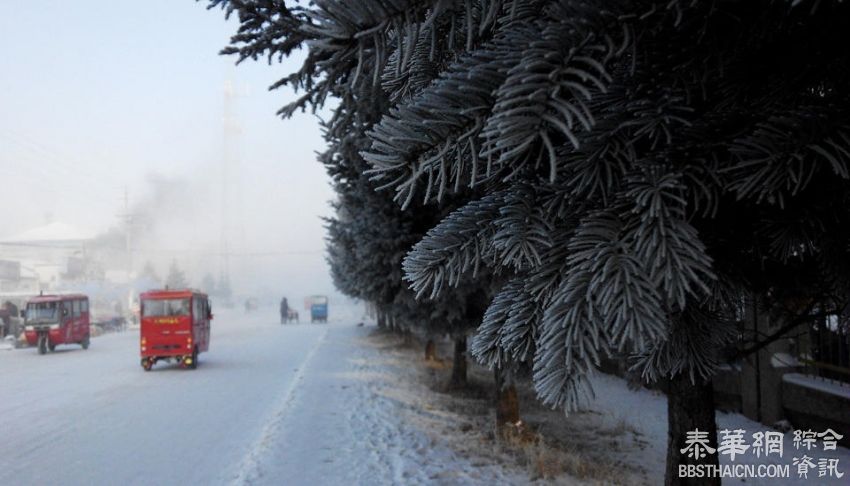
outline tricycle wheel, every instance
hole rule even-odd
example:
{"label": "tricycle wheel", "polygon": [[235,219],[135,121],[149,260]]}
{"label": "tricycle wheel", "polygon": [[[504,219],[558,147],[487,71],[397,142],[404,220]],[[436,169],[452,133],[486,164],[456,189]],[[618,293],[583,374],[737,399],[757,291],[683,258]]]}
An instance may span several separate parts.
{"label": "tricycle wheel", "polygon": [[150,371],[153,365],[153,361],[151,359],[147,358],[143,358],[142,360],[141,358],[141,365],[145,371]]}
{"label": "tricycle wheel", "polygon": [[38,353],[43,355],[46,354],[47,350],[47,337],[44,335],[40,335],[38,338]]}
{"label": "tricycle wheel", "polygon": [[50,352],[54,352],[56,347],[56,345],[54,344],[48,344],[48,348]]}
{"label": "tricycle wheel", "polygon": [[86,350],[89,348],[90,344],[90,337],[87,333],[83,339],[83,340],[81,343],[82,348],[85,350]]}
{"label": "tricycle wheel", "polygon": [[198,350],[196,346],[193,350],[192,357],[191,356],[192,362],[190,366],[189,364],[189,369],[193,370],[197,368],[198,364]]}

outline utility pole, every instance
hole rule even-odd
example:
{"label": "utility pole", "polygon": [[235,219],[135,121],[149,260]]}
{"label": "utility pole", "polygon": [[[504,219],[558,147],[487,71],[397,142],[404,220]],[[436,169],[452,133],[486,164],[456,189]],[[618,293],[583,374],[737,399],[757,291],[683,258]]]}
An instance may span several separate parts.
{"label": "utility pole", "polygon": [[[238,143],[238,139],[241,133],[241,127],[237,119],[235,105],[237,94],[232,82],[226,80],[223,92],[224,97],[223,116],[223,155],[221,163],[221,224],[220,247],[220,273],[219,280],[225,291],[230,289],[230,276],[229,271],[230,251],[229,236],[230,222],[228,216],[230,210],[229,197],[229,169],[233,162]],[[225,294],[225,298],[230,297]]]}
{"label": "utility pole", "polygon": [[127,279],[127,295],[126,308],[121,307],[129,313],[132,313],[134,306],[133,293],[129,285],[133,278],[133,264],[131,240],[132,227],[134,219],[129,207],[129,192],[126,184],[123,193],[123,213],[118,214],[118,218],[124,223],[125,239],[125,252]]}
{"label": "utility pole", "polygon": [[133,217],[129,209],[129,201],[128,188],[125,184],[123,195],[123,213],[119,214],[118,216],[124,224],[125,236],[125,254],[127,269],[128,280],[133,272],[133,264],[131,244],[131,233],[133,221]]}

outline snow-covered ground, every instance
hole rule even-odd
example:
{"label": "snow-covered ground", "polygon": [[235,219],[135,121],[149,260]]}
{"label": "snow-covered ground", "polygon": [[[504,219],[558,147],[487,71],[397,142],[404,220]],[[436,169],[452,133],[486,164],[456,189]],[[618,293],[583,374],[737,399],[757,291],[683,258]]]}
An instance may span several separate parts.
{"label": "snow-covered ground", "polygon": [[[437,375],[421,366],[420,349],[400,351],[371,336],[374,326],[358,327],[358,309],[331,309],[332,323],[280,325],[273,308],[262,308],[254,314],[217,310],[210,352],[201,355],[197,371],[161,363],[148,374],[138,364],[138,330],[95,338],[89,351],[67,345],[41,357],[34,349],[0,350],[0,485],[57,484],[370,484],[526,484],[534,476],[515,460],[517,453],[497,443],[490,432],[489,398],[474,395],[448,398],[417,377]],[[566,416],[524,403],[523,416],[553,446],[531,451],[535,460],[574,461],[573,467],[552,481],[562,484],[589,483],[657,484],[663,479],[666,432],[666,402],[664,396],[648,390],[630,391],[621,379],[600,375],[593,380],[598,398],[589,411]],[[729,480],[726,484],[842,484],[840,480],[827,482],[814,471],[808,480]],[[767,429],[736,414],[718,414],[721,428],[742,428],[749,433]],[[817,457],[839,458],[841,471],[850,473],[850,451],[841,447],[835,452],[818,451]],[[793,448],[790,433],[786,435],[784,460],[772,462],[790,464]],[[745,453],[744,463],[767,463]],[[475,407],[483,409],[476,420],[468,414]],[[603,472],[581,473],[581,469],[594,468]],[[556,457],[557,447],[568,456]]]}
{"label": "snow-covered ground", "polygon": [[[648,447],[638,447],[616,452],[626,464],[637,466],[645,470],[647,483],[652,484],[662,480],[664,476],[667,432],[667,398],[661,393],[644,389],[630,390],[623,379],[607,375],[597,375],[592,379],[596,398],[588,407],[594,411],[595,418],[589,419],[604,424],[623,424],[625,430],[634,432]],[[781,459],[775,454],[767,458],[763,454],[757,457],[750,448],[730,462],[728,455],[720,455],[720,465],[789,465],[791,478],[747,478],[743,480],[736,478],[723,479],[724,484],[777,485],[846,485],[850,476],[850,449],[838,446],[835,450],[824,451],[822,442],[818,439],[816,447],[808,450],[804,447],[796,448],[793,441],[794,434],[790,431],[784,433],[783,452]],[[759,432],[776,432],[776,430],[751,420],[738,413],[725,413],[717,411],[718,430],[743,430],[745,444],[752,446],[752,434]],[[793,459],[805,456],[811,457],[816,467],[819,459],[837,459],[838,471],[846,475],[841,478],[827,476],[819,477],[819,467],[810,468],[806,477],[799,475]]]}
{"label": "snow-covered ground", "polygon": [[217,310],[209,353],[201,354],[197,371],[160,363],[148,374],[138,364],[138,330],[95,338],[89,351],[75,346],[60,346],[56,352],[41,356],[32,348],[0,352],[0,484],[391,484],[458,483],[438,479],[448,472],[461,481],[508,482],[514,477],[500,468],[472,465],[415,427],[408,426],[397,412],[399,404],[380,392],[393,379],[381,365],[377,349],[362,346],[361,340],[371,329],[356,326],[356,317],[332,320],[329,325],[307,324],[279,325],[274,309],[264,308],[253,314]]}
{"label": "snow-covered ground", "polygon": [[[596,396],[583,410],[566,416],[560,411],[548,409],[535,400],[533,389],[527,381],[520,382],[520,408],[525,435],[497,441],[492,433],[495,410],[492,398],[492,373],[475,365],[469,370],[474,384],[469,391],[442,392],[448,379],[450,363],[443,361],[431,364],[423,361],[423,343],[405,344],[401,338],[384,334],[373,334],[363,345],[381,348],[382,369],[393,372],[394,385],[385,387],[382,393],[393,397],[402,405],[396,413],[404,416],[404,422],[425,432],[437,442],[450,445],[456,455],[478,465],[504,464],[515,475],[508,482],[512,484],[604,484],[649,485],[664,484],[667,434],[667,399],[662,393],[645,389],[631,390],[623,379],[599,373],[592,379]],[[825,452],[821,441],[811,450],[795,447],[792,432],[785,432],[782,457],[755,455],[750,448],[730,462],[728,455],[721,455],[720,466],[754,466],[757,476],[759,466],[777,465],[788,468],[788,476],[776,478],[724,478],[722,484],[783,485],[845,485],[849,476],[837,477],[819,476],[818,459],[837,460],[837,472],[850,474],[850,450],[842,447]],[[778,432],[737,414],[717,412],[719,430],[743,430],[745,445],[752,445],[752,433]],[[804,479],[799,476],[794,458],[801,459],[805,453],[814,465]],[[467,484],[490,484],[483,478],[467,476],[458,481]],[[439,356],[451,357],[450,341],[440,344]],[[750,473],[738,467],[737,475]]]}

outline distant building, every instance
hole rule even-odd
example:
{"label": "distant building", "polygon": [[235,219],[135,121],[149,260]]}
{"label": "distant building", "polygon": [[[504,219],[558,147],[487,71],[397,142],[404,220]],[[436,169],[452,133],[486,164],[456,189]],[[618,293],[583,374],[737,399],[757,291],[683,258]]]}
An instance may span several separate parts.
{"label": "distant building", "polygon": [[87,260],[87,246],[94,236],[64,223],[55,222],[0,239],[0,248],[4,257],[0,262],[0,290],[7,292],[35,292],[54,288],[64,277],[82,276]]}

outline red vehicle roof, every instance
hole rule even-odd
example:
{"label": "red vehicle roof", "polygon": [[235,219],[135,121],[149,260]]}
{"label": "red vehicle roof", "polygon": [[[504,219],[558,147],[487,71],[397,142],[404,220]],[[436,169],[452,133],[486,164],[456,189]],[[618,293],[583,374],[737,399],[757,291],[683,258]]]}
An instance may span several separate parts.
{"label": "red vehicle roof", "polygon": [[140,294],[140,298],[143,300],[155,299],[178,298],[189,298],[195,295],[201,295],[206,296],[206,294],[197,290],[191,289],[157,289],[147,291]]}
{"label": "red vehicle roof", "polygon": [[28,300],[28,303],[58,302],[61,301],[79,299],[88,299],[88,296],[81,294],[62,294],[60,295],[40,295],[32,298]]}

